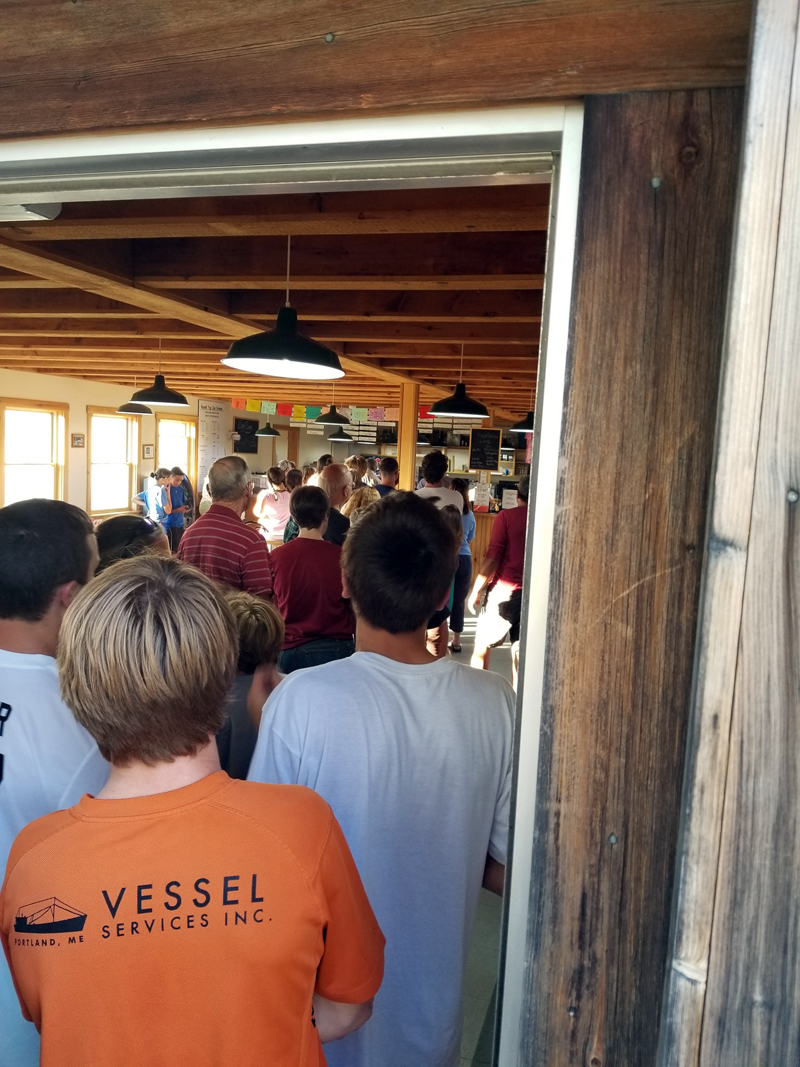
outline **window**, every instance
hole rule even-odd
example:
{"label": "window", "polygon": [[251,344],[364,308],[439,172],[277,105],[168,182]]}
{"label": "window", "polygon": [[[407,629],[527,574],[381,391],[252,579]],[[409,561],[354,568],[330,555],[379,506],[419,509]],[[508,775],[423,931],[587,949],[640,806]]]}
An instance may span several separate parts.
{"label": "window", "polygon": [[134,415],[118,415],[111,409],[91,408],[87,409],[88,419],[88,450],[89,468],[87,509],[91,515],[107,515],[131,510],[131,499],[135,492],[138,462],[139,417]]}
{"label": "window", "polygon": [[64,499],[67,406],[35,401],[17,401],[7,400],[0,404],[0,504],[4,506],[21,500],[33,498]]}
{"label": "window", "polygon": [[157,432],[157,467],[171,468],[180,466],[194,486],[196,478],[196,445],[197,419],[180,419],[158,414],[156,418]]}

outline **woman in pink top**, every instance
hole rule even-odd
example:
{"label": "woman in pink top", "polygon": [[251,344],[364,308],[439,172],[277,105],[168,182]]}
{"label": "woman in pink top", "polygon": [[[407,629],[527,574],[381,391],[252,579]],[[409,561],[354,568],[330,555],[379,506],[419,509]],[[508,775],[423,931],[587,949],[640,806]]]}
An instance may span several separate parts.
{"label": "woman in pink top", "polygon": [[269,488],[260,492],[257,510],[258,519],[267,540],[272,541],[282,542],[284,529],[290,515],[289,506],[290,493],[285,484],[285,474],[278,466],[272,466],[267,472]]}

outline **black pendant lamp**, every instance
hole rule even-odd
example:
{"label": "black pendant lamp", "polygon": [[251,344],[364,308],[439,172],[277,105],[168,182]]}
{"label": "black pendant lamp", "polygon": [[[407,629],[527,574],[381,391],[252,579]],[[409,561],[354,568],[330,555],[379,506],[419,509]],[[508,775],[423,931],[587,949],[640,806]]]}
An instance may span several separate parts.
{"label": "black pendant lamp", "polygon": [[329,410],[325,413],[321,413],[313,420],[315,425],[341,427],[350,426],[350,419],[343,415],[337,412],[335,401],[335,384],[332,387],[332,401]]}
{"label": "black pendant lamp", "polygon": [[287,246],[286,305],[278,311],[275,329],[236,340],[221,361],[225,365],[241,371],[284,378],[311,380],[327,380],[342,377],[344,373],[336,352],[297,331],[297,313],[289,304],[289,282],[291,238],[289,236]]}
{"label": "black pendant lamp", "polygon": [[280,436],[280,432],[272,426],[268,420],[263,427],[255,431],[255,436],[274,438]]}
{"label": "black pendant lamp", "polygon": [[116,409],[118,414],[137,414],[141,415],[145,414],[150,415],[154,414],[151,409],[142,404],[136,403],[131,401],[122,405]]}
{"label": "black pendant lamp", "polygon": [[525,434],[530,434],[534,433],[534,413],[532,409],[533,405],[533,389],[531,392],[531,408],[524,419],[512,425],[508,429],[513,432]]}
{"label": "black pendant lamp", "polygon": [[[140,405],[145,405],[153,404],[158,406],[181,407],[190,407],[189,402],[184,395],[166,386],[165,379],[161,372],[161,338],[159,338],[159,349],[158,372],[155,376],[153,386],[134,392],[131,398],[131,403],[136,403]],[[153,413],[148,411],[139,413]]]}
{"label": "black pendant lamp", "polygon": [[338,429],[328,436],[327,440],[333,442],[343,442],[354,443],[356,440],[342,429]]}
{"label": "black pendant lamp", "polygon": [[461,351],[461,359],[458,382],[453,393],[429,406],[428,410],[431,415],[451,418],[480,419],[489,418],[489,411],[485,406],[468,395],[462,379],[463,369],[464,347],[462,342]]}

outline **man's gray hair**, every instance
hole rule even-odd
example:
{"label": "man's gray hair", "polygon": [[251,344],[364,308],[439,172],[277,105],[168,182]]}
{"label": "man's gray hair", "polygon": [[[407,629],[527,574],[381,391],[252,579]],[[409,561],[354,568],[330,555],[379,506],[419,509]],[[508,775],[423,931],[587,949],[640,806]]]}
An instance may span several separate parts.
{"label": "man's gray hair", "polygon": [[248,465],[240,456],[226,456],[213,463],[208,472],[208,481],[210,494],[213,501],[234,501],[244,496],[246,489],[252,478]]}
{"label": "man's gray hair", "polygon": [[350,472],[344,464],[328,464],[319,475],[318,484],[322,488],[327,492],[340,490],[348,486],[352,486],[352,480]]}

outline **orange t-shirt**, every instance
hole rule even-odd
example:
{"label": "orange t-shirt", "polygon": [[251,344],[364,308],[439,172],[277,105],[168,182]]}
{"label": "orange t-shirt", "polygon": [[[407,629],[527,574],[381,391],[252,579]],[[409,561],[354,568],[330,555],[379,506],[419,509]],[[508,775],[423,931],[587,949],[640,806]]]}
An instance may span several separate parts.
{"label": "orange t-shirt", "polygon": [[24,1011],[41,1032],[41,1067],[163,1067],[215,1065],[316,1067],[325,1062],[312,1019],[312,993],[344,1003],[362,1003],[377,993],[383,974],[383,939],[342,832],[328,805],[310,789],[233,781],[221,770],[183,789],[126,800],[98,800],[85,795],[76,807],[40,818],[21,831],[11,851],[0,902],[0,933]]}

